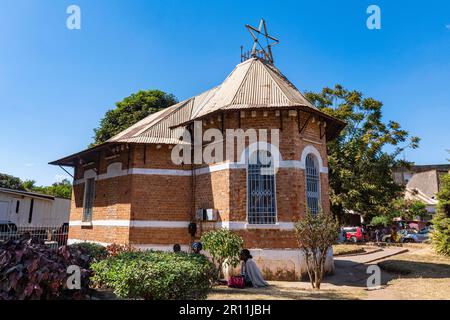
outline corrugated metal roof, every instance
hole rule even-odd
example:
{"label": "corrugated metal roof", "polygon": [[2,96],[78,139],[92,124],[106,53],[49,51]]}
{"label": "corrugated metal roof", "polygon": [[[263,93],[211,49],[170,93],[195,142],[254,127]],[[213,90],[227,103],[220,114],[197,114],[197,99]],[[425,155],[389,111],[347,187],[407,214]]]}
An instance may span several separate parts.
{"label": "corrugated metal roof", "polygon": [[32,192],[17,190],[10,189],[6,188],[0,188],[0,193],[16,194],[16,195],[33,197],[34,198],[40,198],[50,200],[54,200],[55,198],[54,196],[50,195],[43,194]]}
{"label": "corrugated metal roof", "polygon": [[408,199],[413,200],[417,200],[423,202],[428,205],[437,205],[438,201],[428,196],[418,189],[406,188],[405,193],[405,198]]}
{"label": "corrugated metal roof", "polygon": [[164,143],[179,143],[178,139],[184,130],[174,127],[205,116],[218,110],[271,108],[297,106],[313,107],[287,78],[283,76],[279,70],[272,65],[256,58],[252,58],[236,66],[222,84],[197,96],[184,101],[148,117],[109,140],[109,142]]}
{"label": "corrugated metal roof", "polygon": [[[149,116],[108,140],[107,143],[149,143],[174,144],[181,143],[180,137],[183,132],[183,126],[190,122],[221,110],[257,109],[264,108],[282,108],[297,107],[309,110],[313,110],[329,120],[334,120],[338,124],[335,128],[333,135],[345,126],[342,122],[327,115],[315,108],[275,66],[257,58],[251,58],[237,65],[222,84],[191,98]],[[60,163],[57,161],[52,164]]]}

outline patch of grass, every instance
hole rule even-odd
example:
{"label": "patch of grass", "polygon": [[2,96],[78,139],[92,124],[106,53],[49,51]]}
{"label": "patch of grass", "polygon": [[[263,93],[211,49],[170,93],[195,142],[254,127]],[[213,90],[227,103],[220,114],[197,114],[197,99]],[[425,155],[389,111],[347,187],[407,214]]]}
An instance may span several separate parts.
{"label": "patch of grass", "polygon": [[358,245],[350,244],[336,244],[338,245],[333,245],[333,252],[334,256],[346,255],[353,254],[364,253],[365,251],[364,247]]}
{"label": "patch of grass", "polygon": [[440,256],[433,252],[431,246],[418,247],[410,252],[391,257],[377,264],[386,271],[398,274],[398,278],[391,280],[385,290],[386,294],[393,296],[397,299],[442,299],[450,299],[450,292],[449,288],[450,278],[450,257],[446,257]]}

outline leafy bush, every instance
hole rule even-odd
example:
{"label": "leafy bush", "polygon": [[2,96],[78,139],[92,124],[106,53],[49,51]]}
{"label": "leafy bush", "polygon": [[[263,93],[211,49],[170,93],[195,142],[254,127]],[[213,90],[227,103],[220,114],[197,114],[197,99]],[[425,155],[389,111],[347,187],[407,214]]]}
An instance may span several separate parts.
{"label": "leafy bush", "polygon": [[[428,217],[429,215],[426,209],[426,204],[421,201],[417,200],[412,200],[401,197],[393,201],[391,205],[392,207],[392,211],[389,215],[390,218],[400,217],[406,220],[413,220],[417,218],[424,219]],[[412,191],[415,192],[417,191]]]}
{"label": "leafy bush", "polygon": [[123,298],[135,299],[158,300],[181,299],[205,299],[211,286],[211,282],[216,272],[214,266],[205,256],[197,254],[179,253],[151,251],[143,252],[123,252],[114,257],[110,257],[91,265],[94,272],[92,280],[97,287],[105,287],[113,289],[116,295]]}
{"label": "leafy bush", "polygon": [[441,183],[441,190],[437,196],[438,201],[437,212],[434,217],[432,221],[433,225],[433,230],[431,234],[431,238],[432,244],[436,252],[439,254],[450,256],[450,174],[442,176]]}
{"label": "leafy bush", "polygon": [[99,244],[87,242],[81,242],[83,243],[79,243],[71,245],[69,246],[72,248],[79,250],[90,257],[90,262],[94,262],[102,260],[108,257],[108,253],[107,249],[103,246]]}
{"label": "leafy bush", "polygon": [[135,249],[129,245],[111,244],[106,247],[107,256],[110,257],[114,257],[124,252],[134,252],[137,250]]}
{"label": "leafy bush", "polygon": [[218,270],[218,278],[220,278],[222,270],[224,264],[230,266],[236,267],[239,262],[239,253],[242,248],[243,244],[243,239],[238,235],[234,233],[227,229],[220,229],[216,230],[213,230],[206,233],[201,237],[201,241],[204,246],[204,249],[208,251],[212,258],[214,263],[217,264]]}
{"label": "leafy bush", "polygon": [[381,226],[381,225],[386,227],[388,225],[392,223],[392,219],[390,217],[386,216],[376,216],[372,218],[371,223],[372,225],[377,226]]}
{"label": "leafy bush", "polygon": [[312,213],[309,211],[296,222],[295,227],[295,231],[300,249],[305,256],[307,270],[312,288],[319,290],[323,278],[327,252],[329,249],[336,241],[339,230],[338,222],[334,219],[332,215],[326,213],[321,210],[317,214]]}
{"label": "leafy bush", "polygon": [[[0,247],[0,300],[25,300],[48,299],[71,299],[84,298],[87,293],[91,272],[88,268],[89,262],[89,257],[80,250],[66,246],[63,246],[56,250],[52,249],[36,240],[32,239],[21,238],[16,240],[10,240],[4,243]],[[67,274],[67,268],[72,265],[80,266],[81,272],[81,290],[68,290],[66,285],[69,274]]]}

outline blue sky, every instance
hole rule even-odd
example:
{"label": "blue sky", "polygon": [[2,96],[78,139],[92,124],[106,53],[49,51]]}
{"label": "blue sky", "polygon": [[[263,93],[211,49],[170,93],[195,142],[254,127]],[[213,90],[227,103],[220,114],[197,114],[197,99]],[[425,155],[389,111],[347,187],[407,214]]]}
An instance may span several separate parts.
{"label": "blue sky", "polygon": [[[350,89],[356,89],[384,102],[384,119],[399,121],[405,129],[422,138],[420,149],[405,152],[406,158],[419,164],[445,163],[450,147],[450,1],[367,1],[361,0],[349,1],[202,1],[38,0],[0,0],[0,106],[1,112],[0,171],[27,179],[34,179],[39,184],[50,184],[66,174],[60,169],[46,163],[83,149],[91,142],[94,128],[106,111],[123,98],[138,90],[155,88],[173,93],[181,100],[201,92],[221,82],[239,61],[240,45],[251,46],[251,38],[243,25],[247,23],[257,26],[260,17],[265,17],[270,32],[282,41],[274,48],[275,64],[301,91],[313,91],[339,83]],[[382,30],[369,30],[366,26],[366,9],[371,3],[381,7]],[[81,9],[81,30],[67,30],[66,25],[66,7],[76,3]]]}

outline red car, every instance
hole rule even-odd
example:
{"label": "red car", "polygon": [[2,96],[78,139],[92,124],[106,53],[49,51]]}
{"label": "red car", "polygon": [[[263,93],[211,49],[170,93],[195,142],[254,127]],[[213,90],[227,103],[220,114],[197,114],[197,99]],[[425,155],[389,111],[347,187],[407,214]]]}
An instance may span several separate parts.
{"label": "red car", "polygon": [[363,228],[359,227],[346,227],[348,228],[343,228],[343,232],[345,232],[345,240],[348,241],[356,243],[357,242],[362,242],[366,240],[366,234]]}

